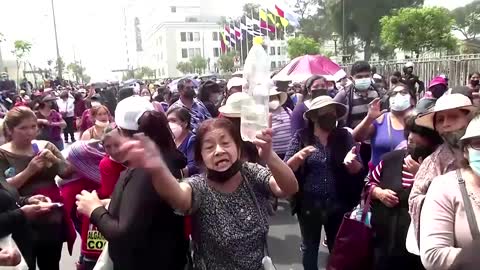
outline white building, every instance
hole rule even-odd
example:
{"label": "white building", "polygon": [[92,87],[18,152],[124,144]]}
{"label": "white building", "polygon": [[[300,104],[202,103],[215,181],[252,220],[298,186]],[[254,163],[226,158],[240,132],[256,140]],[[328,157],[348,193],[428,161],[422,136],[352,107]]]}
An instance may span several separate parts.
{"label": "white building", "polygon": [[271,62],[271,71],[280,69],[287,64],[288,64],[290,59],[288,58],[287,49],[287,41],[285,40],[268,40],[265,42],[267,46],[267,51],[269,55],[269,59]]}
{"label": "white building", "polygon": [[145,41],[145,48],[143,64],[156,70],[157,77],[173,77],[182,76],[181,72],[177,70],[177,64],[181,62],[187,62],[194,56],[200,55],[207,60],[207,66],[206,71],[214,71],[221,52],[220,45],[220,26],[215,22],[164,22],[159,24]]}

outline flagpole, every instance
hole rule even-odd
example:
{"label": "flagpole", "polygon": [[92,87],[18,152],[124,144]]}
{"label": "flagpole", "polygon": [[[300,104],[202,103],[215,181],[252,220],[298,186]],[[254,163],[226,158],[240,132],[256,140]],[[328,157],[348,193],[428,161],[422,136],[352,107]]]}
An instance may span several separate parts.
{"label": "flagpole", "polygon": [[[245,30],[246,34],[246,50],[248,55],[249,49],[249,41],[248,37],[249,35],[248,30],[246,32]],[[245,24],[247,28],[248,29],[247,21],[246,18],[246,14],[245,17]]]}

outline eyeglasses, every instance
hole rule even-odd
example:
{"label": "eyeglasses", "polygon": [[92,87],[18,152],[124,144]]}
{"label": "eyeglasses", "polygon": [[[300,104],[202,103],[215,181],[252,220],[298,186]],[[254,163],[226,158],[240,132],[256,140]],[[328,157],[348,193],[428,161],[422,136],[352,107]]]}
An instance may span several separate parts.
{"label": "eyeglasses", "polygon": [[468,143],[468,146],[472,148],[472,149],[479,150],[480,150],[480,139],[475,139],[477,140],[474,140]]}

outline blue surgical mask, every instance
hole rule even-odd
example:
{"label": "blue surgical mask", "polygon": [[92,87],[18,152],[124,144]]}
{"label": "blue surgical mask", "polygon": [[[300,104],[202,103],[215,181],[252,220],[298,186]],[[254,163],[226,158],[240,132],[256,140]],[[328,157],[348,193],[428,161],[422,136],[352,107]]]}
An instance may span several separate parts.
{"label": "blue surgical mask", "polygon": [[367,90],[369,89],[372,83],[372,82],[371,78],[364,78],[360,79],[355,79],[354,81],[355,89],[362,91]]}
{"label": "blue surgical mask", "polygon": [[469,147],[468,150],[468,154],[469,164],[474,173],[478,176],[480,176],[480,150],[472,149],[474,148]]}
{"label": "blue surgical mask", "polygon": [[390,109],[394,111],[401,112],[406,110],[411,107],[411,98],[409,94],[405,95],[398,94],[393,97],[391,97],[389,101],[390,103]]}

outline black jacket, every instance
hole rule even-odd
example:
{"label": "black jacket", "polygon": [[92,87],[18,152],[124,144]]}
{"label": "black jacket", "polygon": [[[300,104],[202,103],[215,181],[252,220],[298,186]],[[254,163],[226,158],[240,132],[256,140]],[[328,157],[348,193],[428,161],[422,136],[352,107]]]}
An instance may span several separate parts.
{"label": "black jacket", "polygon": [[[173,209],[157,195],[152,182],[151,175],[142,169],[129,169],[121,174],[114,190],[108,212],[103,206],[95,209],[90,218],[92,222],[109,242],[109,254],[114,264],[114,270],[156,269],[175,270],[183,270],[186,262],[188,244],[184,235],[184,217],[175,214]],[[180,161],[171,161],[170,171],[178,178],[181,170],[186,164],[186,160]]]}
{"label": "black jacket", "polygon": [[32,233],[31,229],[22,211],[19,207],[26,203],[26,197],[19,197],[18,192],[12,187],[7,184],[4,180],[0,180],[0,239],[11,234],[13,239],[17,245],[21,252],[30,269],[35,269],[35,264],[32,258],[32,250],[33,246]]}

